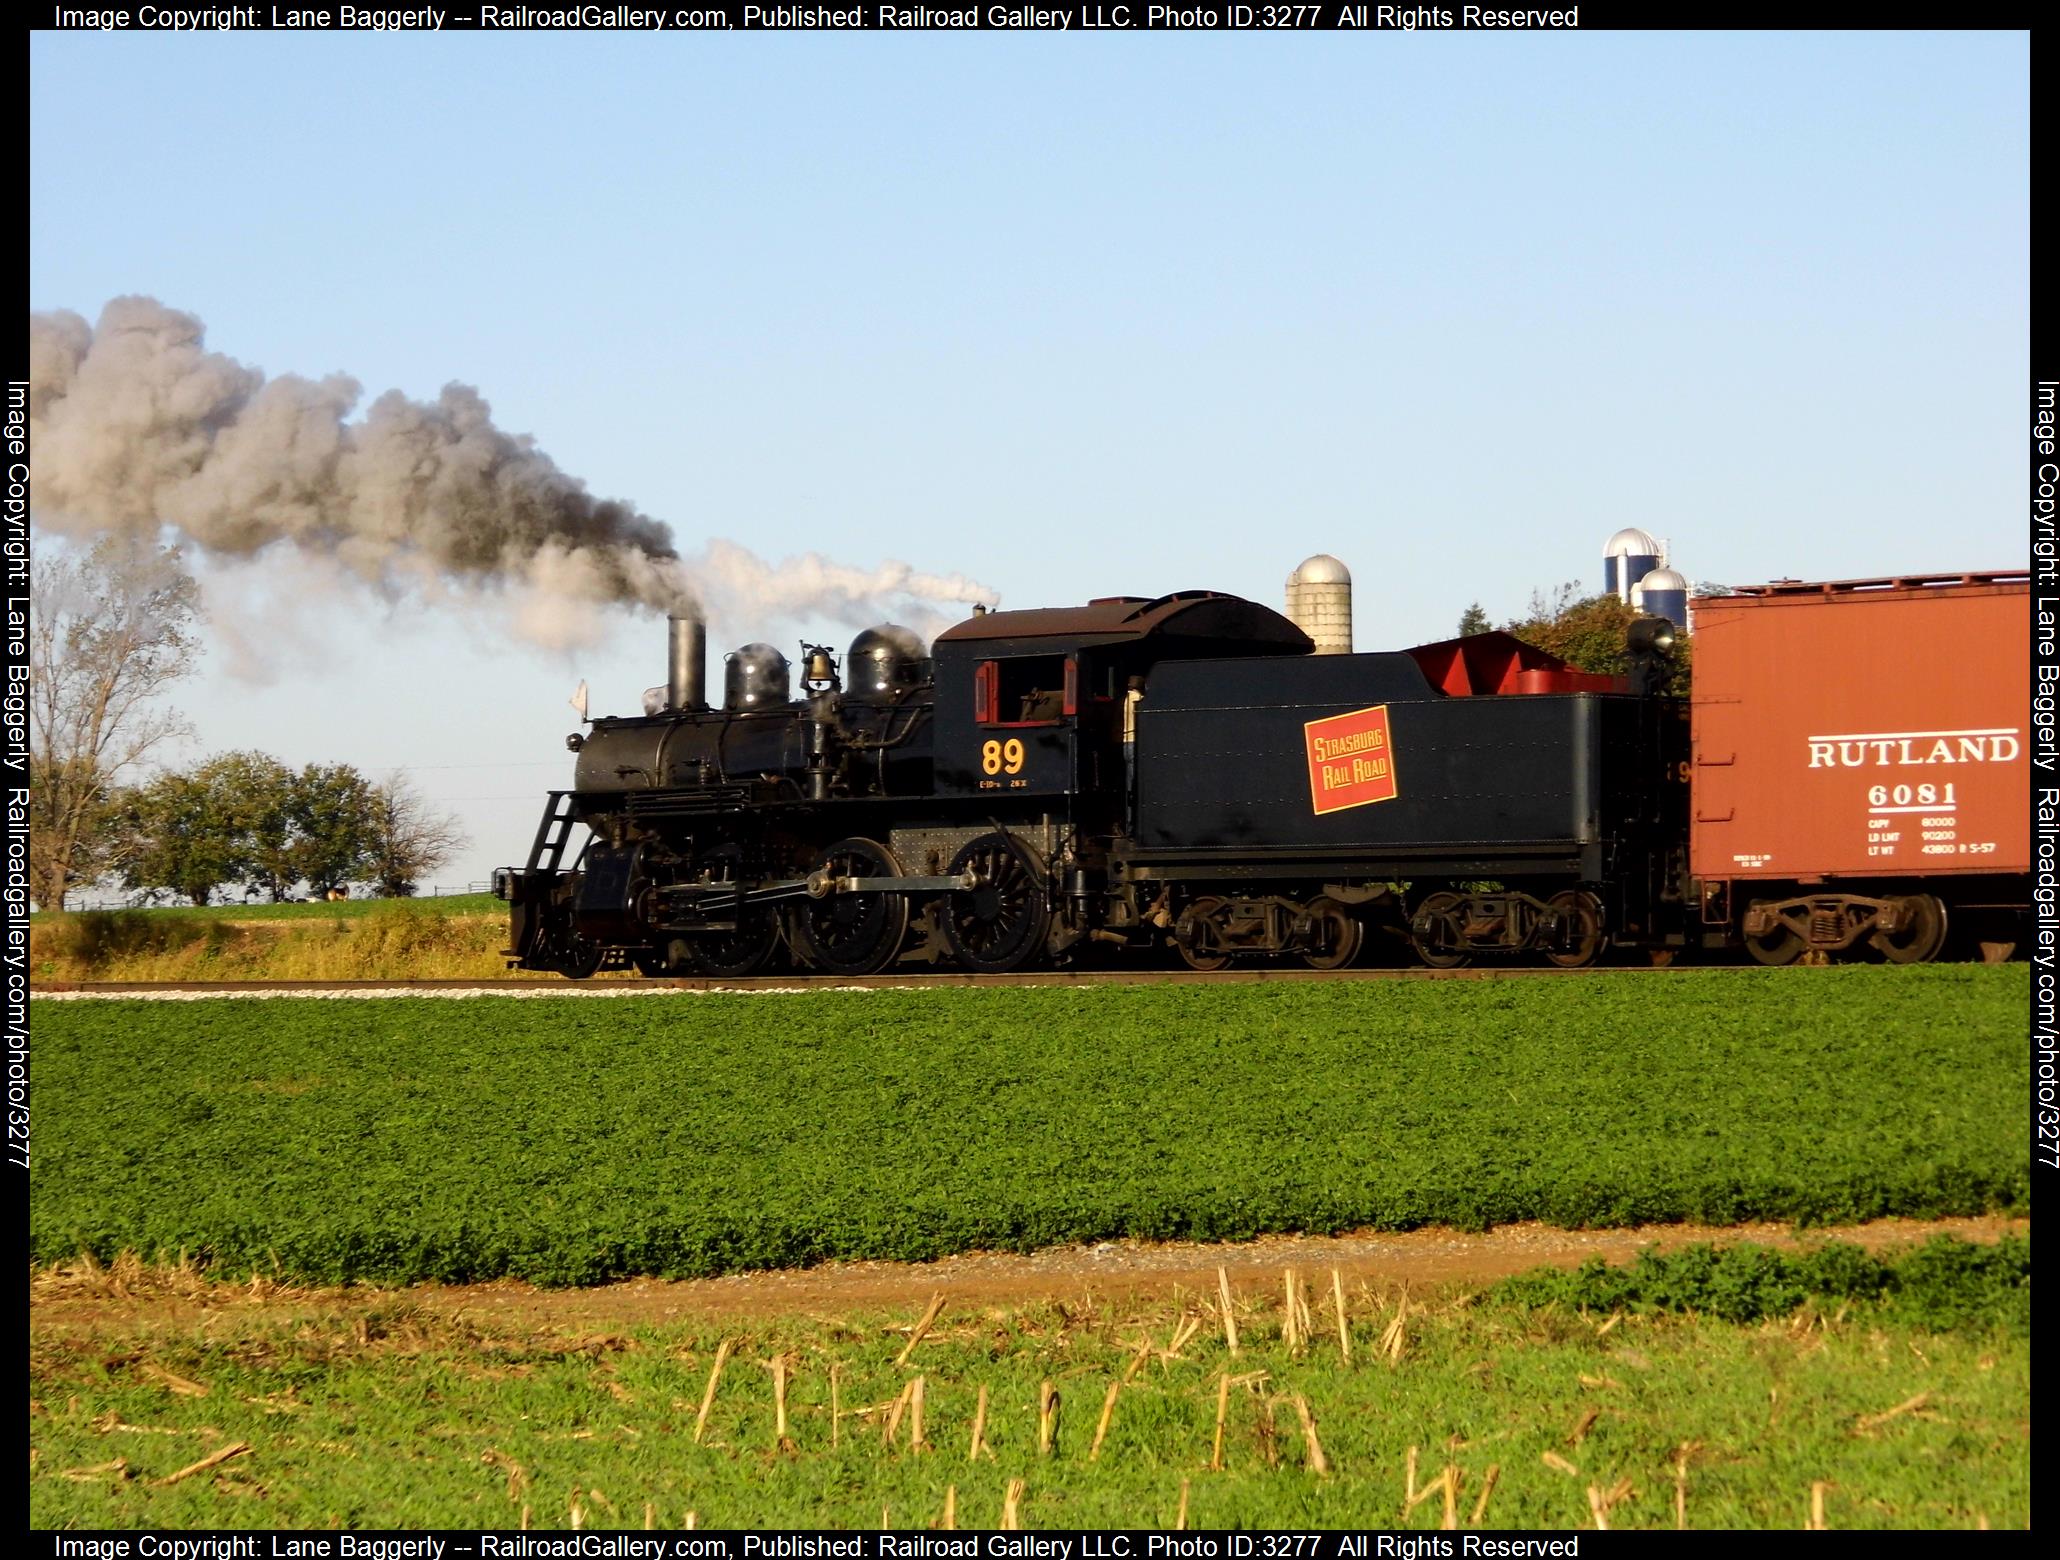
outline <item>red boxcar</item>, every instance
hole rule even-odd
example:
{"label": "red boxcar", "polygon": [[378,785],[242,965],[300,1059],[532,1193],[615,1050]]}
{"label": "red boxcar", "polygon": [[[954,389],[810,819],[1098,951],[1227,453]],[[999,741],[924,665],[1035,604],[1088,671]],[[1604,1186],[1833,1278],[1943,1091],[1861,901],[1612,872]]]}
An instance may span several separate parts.
{"label": "red boxcar", "polygon": [[2011,573],[1807,584],[1784,582],[1695,602],[1691,863],[1707,928],[1726,928],[1765,963],[1786,963],[1811,948],[1829,953],[1866,946],[1900,962],[1933,958],[1955,932],[1990,958],[2006,956],[2029,902],[2029,576]]}

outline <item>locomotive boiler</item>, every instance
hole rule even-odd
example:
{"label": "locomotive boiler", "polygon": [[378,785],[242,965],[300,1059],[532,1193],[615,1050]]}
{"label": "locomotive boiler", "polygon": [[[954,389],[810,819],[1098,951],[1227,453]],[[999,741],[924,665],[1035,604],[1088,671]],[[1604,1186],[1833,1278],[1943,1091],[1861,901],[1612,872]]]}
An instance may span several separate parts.
{"label": "locomotive boiler", "polygon": [[1159,947],[1204,970],[1242,955],[1294,957],[1315,968],[1339,968],[1376,946],[1445,967],[1500,953],[1584,966],[1614,946],[1665,949],[1692,936],[1687,860],[1687,709],[1661,693],[1671,627],[1643,623],[1628,678],[1592,677],[1502,633],[1381,654],[1313,655],[1311,639],[1281,614],[1237,596],[1192,590],[1155,598],[1107,597],[1069,608],[977,613],[925,645],[904,628],[868,629],[842,655],[808,644],[794,664],[768,645],[749,645],[726,657],[719,704],[703,691],[699,624],[673,620],[668,681],[636,716],[598,718],[576,735],[572,788],[551,794],[526,865],[497,874],[518,967],[587,976],[602,968],[739,977],[786,958],[804,969],[854,977],[909,961],[991,973]]}

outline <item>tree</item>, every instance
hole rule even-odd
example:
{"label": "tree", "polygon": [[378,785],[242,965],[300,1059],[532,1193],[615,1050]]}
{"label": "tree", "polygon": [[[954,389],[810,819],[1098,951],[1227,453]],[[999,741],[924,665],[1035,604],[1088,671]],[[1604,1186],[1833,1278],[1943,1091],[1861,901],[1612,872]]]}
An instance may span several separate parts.
{"label": "tree", "polygon": [[124,780],[157,747],[187,730],[175,713],[154,707],[158,695],[191,670],[199,609],[197,588],[174,551],[107,538],[85,554],[41,560],[30,593],[31,754],[30,870],[32,895],[43,909],[62,909],[69,890],[120,865],[112,802]]}
{"label": "tree", "polygon": [[1613,595],[1581,596],[1577,582],[1561,585],[1551,597],[1534,592],[1527,618],[1505,625],[1506,631],[1583,671],[1611,674],[1622,672],[1626,630],[1639,615]]}
{"label": "tree", "polygon": [[127,888],[170,892],[205,907],[218,887],[245,879],[251,870],[247,842],[239,833],[236,793],[223,782],[224,770],[211,764],[189,773],[166,773],[128,794],[123,812],[127,838],[121,875]]}
{"label": "tree", "polygon": [[190,771],[165,774],[131,794],[126,810],[129,844],[124,874],[128,887],[172,892],[204,905],[216,888],[241,881],[279,903],[304,879],[317,895],[371,874],[380,813],[374,786],[350,765],[307,765],[297,774],[275,757],[251,750],[217,754]]}
{"label": "tree", "polygon": [[373,790],[373,842],[369,860],[370,876],[380,894],[389,897],[412,897],[420,880],[469,846],[470,840],[453,814],[436,812],[404,773],[399,773]]}
{"label": "tree", "polygon": [[290,815],[295,837],[291,855],[294,875],[306,881],[313,895],[320,897],[370,873],[378,837],[379,806],[376,788],[352,766],[308,764],[293,785]]}
{"label": "tree", "polygon": [[1491,631],[1492,625],[1488,616],[1477,600],[1468,606],[1462,614],[1458,627],[1458,637],[1466,637]]}
{"label": "tree", "polygon": [[273,903],[285,902],[300,874],[295,826],[297,779],[292,770],[273,756],[253,751],[225,753],[209,760],[196,774],[218,800],[218,815],[229,832],[238,879],[263,891]]}
{"label": "tree", "polygon": [[[1505,631],[1552,654],[1578,670],[1611,675],[1624,673],[1627,629],[1643,615],[1610,594],[1582,596],[1580,582],[1566,582],[1550,593],[1534,592],[1526,618],[1505,624]],[[1676,670],[1665,691],[1684,698],[1689,692],[1691,651],[1687,634],[1681,633],[1671,653]]]}

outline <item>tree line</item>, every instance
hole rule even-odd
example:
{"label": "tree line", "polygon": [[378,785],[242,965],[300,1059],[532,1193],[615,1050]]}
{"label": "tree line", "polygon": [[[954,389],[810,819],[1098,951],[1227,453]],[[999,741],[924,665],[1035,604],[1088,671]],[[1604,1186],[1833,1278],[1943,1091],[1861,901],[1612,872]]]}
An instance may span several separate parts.
{"label": "tree line", "polygon": [[166,690],[191,670],[198,650],[199,593],[176,551],[108,539],[87,552],[40,560],[30,595],[30,871],[32,896],[43,909],[60,909],[75,890],[102,882],[202,906],[225,887],[284,901],[302,887],[319,898],[360,882],[382,895],[403,896],[469,844],[455,817],[434,809],[403,775],[377,783],[347,764],[308,764],[297,771],[268,754],[245,751],[216,754],[188,768],[150,770],[165,747],[191,734],[188,725],[159,701]]}
{"label": "tree line", "polygon": [[278,902],[292,899],[303,883],[311,897],[338,897],[352,883],[368,884],[381,897],[412,896],[419,882],[468,843],[454,819],[433,810],[403,777],[375,784],[348,764],[310,764],[297,771],[263,752],[238,751],[217,755],[189,770],[165,773],[114,798],[104,848],[113,851],[124,887],[206,904],[220,888],[241,884],[249,894]]}

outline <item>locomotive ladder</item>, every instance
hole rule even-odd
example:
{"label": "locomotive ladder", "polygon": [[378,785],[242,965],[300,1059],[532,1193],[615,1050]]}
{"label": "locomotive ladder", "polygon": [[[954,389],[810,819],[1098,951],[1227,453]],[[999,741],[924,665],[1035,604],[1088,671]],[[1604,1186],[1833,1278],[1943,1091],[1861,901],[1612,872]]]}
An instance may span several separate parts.
{"label": "locomotive ladder", "polygon": [[573,792],[551,792],[546,810],[540,823],[528,863],[528,872],[558,872],[572,828],[578,820],[572,803]]}

